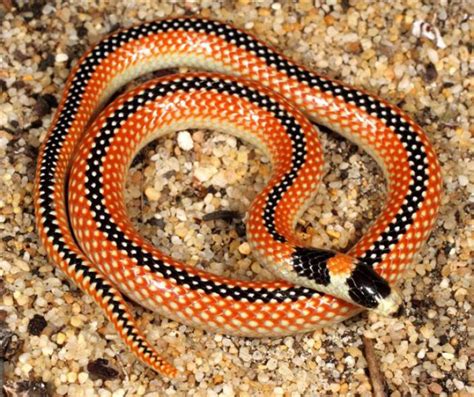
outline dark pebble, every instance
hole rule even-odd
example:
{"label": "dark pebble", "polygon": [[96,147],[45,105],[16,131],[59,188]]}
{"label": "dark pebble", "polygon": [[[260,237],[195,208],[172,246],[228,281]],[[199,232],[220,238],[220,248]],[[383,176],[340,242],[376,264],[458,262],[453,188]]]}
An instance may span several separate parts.
{"label": "dark pebble", "polygon": [[342,11],[347,11],[350,7],[350,1],[348,0],[342,0],[341,3],[341,8],[344,10]]}
{"label": "dark pebble", "polygon": [[237,223],[235,229],[239,237],[244,237],[246,234],[246,227],[244,223],[244,222],[241,221]]}
{"label": "dark pebble", "polygon": [[42,10],[44,6],[45,6],[47,2],[45,1],[40,1],[42,0],[38,1],[32,2],[31,10],[35,18],[40,18],[42,14]]}
{"label": "dark pebble", "polygon": [[117,370],[113,368],[108,365],[108,360],[104,359],[98,359],[91,362],[87,365],[87,369],[91,376],[91,378],[105,380],[109,380],[117,378],[119,374]]}
{"label": "dark pebble", "polygon": [[34,121],[30,124],[30,128],[38,128],[42,127],[43,123],[44,122],[40,119],[38,119]]}
{"label": "dark pebble", "polygon": [[430,83],[436,80],[436,79],[438,75],[435,65],[433,63],[429,62],[426,66],[424,78],[425,82]]}
{"label": "dark pebble", "polygon": [[47,1],[45,0],[34,0],[36,1],[26,2],[21,8],[20,6],[19,10],[24,13],[28,13],[31,12],[31,16],[29,15],[25,15],[24,18],[28,21],[36,18],[37,19],[41,17],[43,7],[46,5]]}
{"label": "dark pebble", "polygon": [[30,58],[29,57],[19,50],[15,50],[13,54],[16,60],[22,62],[26,60]]}
{"label": "dark pebble", "polygon": [[206,191],[206,195],[208,193],[213,194],[217,193],[218,190],[217,190],[215,186],[212,185],[208,187]]}
{"label": "dark pebble", "polygon": [[36,114],[40,117],[43,117],[51,113],[52,108],[58,106],[58,103],[55,97],[51,94],[46,94],[39,97],[38,98],[36,103],[34,106],[34,110]]}
{"label": "dark pebble", "polygon": [[46,94],[42,96],[42,97],[48,104],[51,108],[55,108],[58,106],[58,102],[56,98],[53,94]]}
{"label": "dark pebble", "polygon": [[46,327],[47,323],[43,316],[36,313],[30,321],[27,328],[28,332],[30,335],[39,336]]}
{"label": "dark pebble", "polygon": [[411,301],[411,305],[414,311],[414,315],[424,316],[426,313],[430,308],[435,306],[433,298],[427,297],[421,300],[419,299],[412,299]]}
{"label": "dark pebble", "polygon": [[443,250],[444,254],[449,255],[450,251],[454,248],[454,244],[446,243],[445,243],[443,247]]}
{"label": "dark pebble", "polygon": [[439,344],[442,345],[446,345],[444,344],[448,343],[449,339],[447,335],[441,335],[439,338]]}
{"label": "dark pebble", "polygon": [[8,396],[15,397],[46,397],[50,396],[47,386],[44,382],[37,380],[33,380],[31,381],[23,381],[17,382],[13,384],[7,384],[4,388]]}
{"label": "dark pebble", "polygon": [[0,79],[0,92],[3,92],[7,90],[7,85],[5,81]]}
{"label": "dark pebble", "polygon": [[33,109],[37,116],[42,117],[49,114],[51,112],[51,108],[45,99],[41,97],[39,97],[36,102]]}
{"label": "dark pebble", "polygon": [[160,229],[164,229],[164,228],[166,224],[164,220],[162,219],[158,219],[154,217],[147,221],[147,224],[149,224],[156,227]]}
{"label": "dark pebble", "polygon": [[41,60],[38,67],[39,71],[44,71],[49,67],[53,66],[55,62],[55,58],[53,54],[48,54],[46,58]]}
{"label": "dark pebble", "polygon": [[79,38],[83,38],[84,37],[88,34],[88,30],[87,29],[85,26],[81,26],[77,28],[77,34]]}
{"label": "dark pebble", "polygon": [[176,175],[176,171],[175,170],[171,170],[163,174],[163,178],[168,179],[169,179]]}
{"label": "dark pebble", "polygon": [[21,89],[27,86],[27,85],[24,81],[18,80],[16,81],[12,84],[12,88],[13,87],[17,89]]}
{"label": "dark pebble", "polygon": [[203,216],[203,220],[206,221],[219,220],[223,220],[227,222],[232,222],[232,220],[237,219],[241,219],[241,215],[237,211],[225,210],[221,210],[206,214]]}

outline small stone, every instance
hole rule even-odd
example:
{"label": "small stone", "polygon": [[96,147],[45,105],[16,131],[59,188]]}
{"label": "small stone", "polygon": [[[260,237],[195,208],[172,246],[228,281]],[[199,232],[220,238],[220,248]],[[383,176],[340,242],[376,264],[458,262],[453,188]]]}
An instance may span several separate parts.
{"label": "small stone", "polygon": [[210,166],[204,167],[200,166],[195,169],[194,174],[197,179],[201,182],[205,182],[212,178],[218,171],[216,167],[212,166]]}
{"label": "small stone", "polygon": [[56,55],[55,59],[56,63],[60,63],[65,62],[68,60],[68,55],[64,53],[60,53]]}
{"label": "small stone", "polygon": [[435,65],[431,62],[429,62],[426,66],[425,74],[424,78],[427,83],[430,83],[437,79],[438,74]]}
{"label": "small stone", "polygon": [[153,201],[157,201],[160,199],[161,195],[161,194],[158,190],[153,187],[150,186],[145,189],[145,194],[148,200]]}
{"label": "small stone", "polygon": [[439,60],[438,52],[434,49],[433,48],[429,48],[428,50],[427,48],[427,54],[430,61],[434,64],[436,64]]}
{"label": "small stone", "polygon": [[340,238],[341,234],[341,233],[336,231],[332,229],[328,229],[330,230],[327,230],[327,234],[332,237],[337,239]]}
{"label": "small stone", "polygon": [[273,390],[273,394],[276,396],[282,396],[284,393],[284,389],[281,387],[275,387]]}
{"label": "small stone", "polygon": [[40,117],[42,117],[50,113],[51,112],[51,108],[45,99],[41,97],[39,97],[34,107],[34,112]]}
{"label": "small stone", "polygon": [[46,94],[39,97],[38,98],[35,105],[34,106],[34,110],[36,114],[40,117],[44,117],[46,115],[50,114],[52,109],[58,106],[58,102],[55,96],[51,94]]}
{"label": "small stone", "polygon": [[77,28],[77,34],[80,38],[84,37],[88,34],[88,30],[85,26],[81,26]]}
{"label": "small stone", "polygon": [[82,384],[86,382],[89,378],[89,377],[88,373],[84,372],[80,372],[78,376],[78,380],[80,384]]}
{"label": "small stone", "polygon": [[272,358],[270,358],[267,363],[266,365],[267,369],[271,371],[275,370],[278,366],[278,363],[276,359]]}
{"label": "small stone", "polygon": [[53,66],[55,61],[55,57],[51,54],[48,54],[45,59],[42,59],[39,64],[38,66],[38,70],[40,71],[44,71],[49,67]]}
{"label": "small stone", "polygon": [[83,321],[82,321],[81,317],[77,316],[72,316],[70,320],[70,324],[74,327],[78,328],[82,326],[83,325]]}
{"label": "small stone", "polygon": [[67,381],[70,383],[75,383],[77,379],[77,373],[73,372],[69,372],[67,375]]}
{"label": "small stone", "polygon": [[467,186],[469,183],[469,178],[467,176],[463,175],[459,175],[458,178],[459,184],[462,186]]}
{"label": "small stone", "polygon": [[350,42],[346,44],[344,48],[346,52],[353,54],[359,54],[362,52],[362,48],[360,42],[356,41],[352,42]]}
{"label": "small stone", "polygon": [[246,242],[245,242],[241,244],[238,249],[241,254],[244,255],[249,255],[251,253],[251,249],[250,245]]}
{"label": "small stone", "polygon": [[28,326],[27,328],[30,335],[39,336],[47,325],[47,323],[45,319],[42,315],[35,314],[31,320],[29,321]]}
{"label": "small stone", "polygon": [[437,383],[433,382],[428,387],[430,391],[437,395],[441,394],[443,390],[442,386]]}
{"label": "small stone", "polygon": [[108,365],[108,360],[104,359],[98,359],[91,362],[87,365],[87,369],[92,377],[90,378],[96,379],[109,380],[117,378],[120,372]]}
{"label": "small stone", "polygon": [[55,108],[58,107],[58,101],[56,97],[52,94],[44,94],[46,95],[42,95],[42,99],[47,102],[47,103],[51,108]]}
{"label": "small stone", "polygon": [[252,357],[249,352],[249,349],[246,347],[242,347],[239,352],[239,356],[244,362],[248,362],[251,361]]}
{"label": "small stone", "polygon": [[453,382],[455,386],[458,390],[460,390],[464,389],[465,385],[464,382],[461,381],[457,379],[453,379]]}
{"label": "small stone", "polygon": [[67,338],[65,334],[61,332],[59,332],[56,337],[56,343],[59,345],[63,345],[66,341]]}
{"label": "small stone", "polygon": [[182,150],[187,151],[192,150],[194,146],[193,140],[190,133],[187,131],[180,131],[178,134],[177,139],[178,145]]}
{"label": "small stone", "polygon": [[433,337],[434,332],[432,327],[429,327],[426,325],[420,328],[420,332],[424,338],[429,339],[432,335]]}

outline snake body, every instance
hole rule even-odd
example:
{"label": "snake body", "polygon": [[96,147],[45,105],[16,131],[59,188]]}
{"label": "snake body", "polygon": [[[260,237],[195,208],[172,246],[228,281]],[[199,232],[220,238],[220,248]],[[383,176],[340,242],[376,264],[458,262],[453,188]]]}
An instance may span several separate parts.
{"label": "snake body", "polygon": [[[196,18],[177,18],[148,23],[115,33],[100,42],[81,58],[70,75],[56,115],[41,148],[35,182],[35,205],[38,231],[49,257],[83,290],[101,306],[126,344],[139,359],[162,374],[174,376],[177,372],[148,342],[139,330],[122,294],[159,313],[186,324],[218,332],[251,336],[278,336],[307,331],[346,319],[365,307],[387,315],[399,311],[401,300],[392,287],[430,233],[439,207],[441,188],[440,169],[431,145],[421,128],[398,108],[373,95],[311,72],[287,59],[249,34],[221,22]],[[255,256],[278,276],[287,281],[255,282],[227,279],[183,264],[166,255],[139,236],[126,215],[123,197],[124,176],[132,158],[143,145],[155,138],[180,129],[197,127],[217,129],[233,134],[260,147],[272,161],[273,175],[267,186],[255,199],[248,213],[247,235]],[[315,194],[321,175],[322,155],[315,128],[306,117],[339,133],[367,150],[382,167],[388,183],[386,207],[359,242],[346,254],[303,246],[294,233],[295,222]],[[154,70],[180,66],[193,67],[207,72],[170,76],[149,82],[119,97],[94,120],[96,112],[116,90],[134,78]]]}

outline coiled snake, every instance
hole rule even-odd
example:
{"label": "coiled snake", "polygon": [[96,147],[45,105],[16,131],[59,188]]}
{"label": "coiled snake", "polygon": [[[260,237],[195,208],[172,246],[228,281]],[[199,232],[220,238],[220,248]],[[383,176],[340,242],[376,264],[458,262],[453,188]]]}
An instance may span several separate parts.
{"label": "coiled snake", "polygon": [[[148,23],[115,33],[99,43],[83,56],[70,75],[55,118],[42,146],[36,174],[35,197],[38,231],[50,258],[84,291],[102,307],[126,344],[139,359],[165,375],[172,376],[177,372],[150,345],[138,329],[122,293],[150,309],[183,323],[222,333],[255,336],[287,335],[306,331],[346,319],[365,307],[389,315],[399,311],[401,299],[392,287],[430,233],[439,207],[441,188],[440,169],[434,152],[421,128],[398,108],[375,96],[314,73],[294,63],[250,35],[223,23],[197,18],[179,18]],[[228,279],[199,270],[173,260],[139,236],[126,216],[123,197],[124,176],[131,159],[144,144],[157,137],[180,129],[196,127],[218,129],[235,135],[260,147],[272,161],[273,174],[268,184],[254,201],[248,213],[247,236],[255,255],[283,281],[253,282]],[[322,155],[315,128],[306,117],[339,133],[368,151],[382,167],[388,182],[386,207],[359,242],[346,254],[303,246],[294,233],[295,222],[313,197],[321,179]],[[120,87],[135,77],[158,69],[179,66],[193,67],[207,72],[170,76],[149,82],[119,97],[93,121],[97,109]]]}

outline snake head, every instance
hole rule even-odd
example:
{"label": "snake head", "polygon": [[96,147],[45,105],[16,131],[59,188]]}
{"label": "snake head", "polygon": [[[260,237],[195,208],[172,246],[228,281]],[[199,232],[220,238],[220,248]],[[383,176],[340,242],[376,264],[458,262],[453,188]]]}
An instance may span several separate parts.
{"label": "snake head", "polygon": [[402,300],[397,291],[392,288],[386,280],[375,271],[373,267],[362,261],[345,254],[316,248],[296,248],[293,257],[293,268],[299,277],[295,280],[300,284],[318,291],[329,294],[354,304],[374,311],[385,316],[391,316],[400,315],[402,311]]}
{"label": "snake head", "polygon": [[393,288],[389,285],[387,281],[383,278],[369,265],[362,262],[358,261],[352,270],[351,275],[347,278],[346,283],[349,289],[348,293],[350,298],[358,305],[365,307],[375,312],[385,316],[392,316],[399,317],[403,312],[402,300],[400,294]]}

